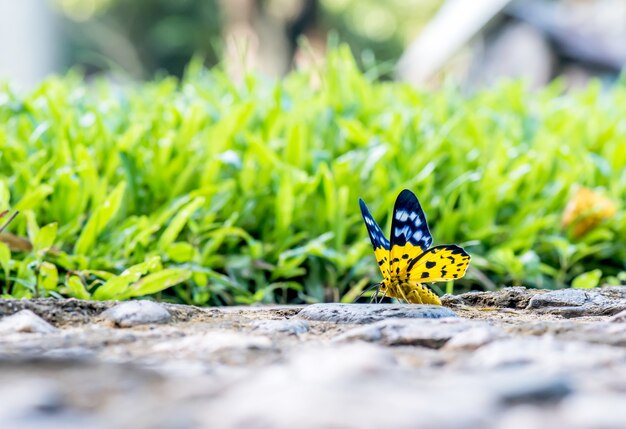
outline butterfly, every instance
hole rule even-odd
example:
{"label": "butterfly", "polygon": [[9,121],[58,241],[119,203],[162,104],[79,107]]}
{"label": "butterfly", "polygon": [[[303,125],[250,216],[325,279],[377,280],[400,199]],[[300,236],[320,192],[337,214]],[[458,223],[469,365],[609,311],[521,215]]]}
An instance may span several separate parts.
{"label": "butterfly", "polygon": [[378,286],[374,301],[379,294],[411,303],[442,305],[439,297],[423,283],[453,280],[463,277],[470,263],[470,255],[462,248],[456,245],[442,245],[431,247],[433,239],[428,227],[425,215],[415,194],[406,188],[397,197],[394,208],[390,234],[391,242],[387,239],[369,211],[363,200],[359,199],[362,214],[383,279]]}

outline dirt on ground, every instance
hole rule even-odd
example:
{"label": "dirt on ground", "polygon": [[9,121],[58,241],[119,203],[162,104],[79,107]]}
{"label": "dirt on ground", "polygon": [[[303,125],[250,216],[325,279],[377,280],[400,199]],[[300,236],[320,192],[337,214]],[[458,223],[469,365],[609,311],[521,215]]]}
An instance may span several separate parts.
{"label": "dirt on ground", "polygon": [[609,287],[591,290],[544,291],[516,288],[443,297],[443,307],[393,304],[319,304],[304,306],[272,306],[208,308],[139,301],[121,303],[46,299],[24,300],[0,300],[0,404],[0,428],[252,428],[375,428],[514,428],[521,427],[626,428],[620,416],[626,394],[626,287]]}

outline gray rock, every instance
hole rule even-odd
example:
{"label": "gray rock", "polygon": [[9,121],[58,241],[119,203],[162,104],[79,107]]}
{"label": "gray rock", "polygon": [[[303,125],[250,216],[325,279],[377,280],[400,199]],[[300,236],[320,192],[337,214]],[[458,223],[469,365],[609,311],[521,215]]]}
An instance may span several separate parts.
{"label": "gray rock", "polygon": [[16,385],[5,385],[0,388],[0,397],[3,405],[0,409],[3,413],[22,413],[33,410],[37,411],[59,409],[64,406],[64,398],[61,390],[61,386],[56,382],[48,379],[31,377]]}
{"label": "gray rock", "polygon": [[30,310],[22,310],[12,315],[4,317],[0,322],[0,333],[41,333],[43,334],[55,332],[57,329]]}
{"label": "gray rock", "polygon": [[558,412],[560,427],[575,429],[623,429],[625,426],[624,415],[624,404],[626,404],[626,396],[623,392],[619,393],[604,393],[596,392],[594,393],[586,393],[574,395],[564,401],[559,408]]}
{"label": "gray rock", "polygon": [[437,349],[441,347],[454,337],[477,326],[482,326],[483,322],[474,322],[458,318],[434,320],[427,319],[417,320],[395,319],[384,320],[365,326],[352,329],[337,337],[336,341],[341,342],[359,340],[393,346],[406,345],[420,346]]}
{"label": "gray rock", "polygon": [[586,343],[579,341],[561,341],[551,337],[523,337],[500,340],[486,345],[475,352],[462,362],[462,367],[469,371],[480,369],[492,369],[512,367],[538,367],[553,373],[567,372],[577,370],[590,370],[623,362],[626,358],[626,351],[620,348],[596,344],[592,348]]}
{"label": "gray rock", "polygon": [[624,310],[612,316],[609,320],[612,323],[625,323],[626,321],[626,310]]}
{"label": "gray rock", "polygon": [[539,407],[532,405],[519,405],[514,407],[509,407],[503,410],[499,417],[491,427],[494,429],[527,429],[531,428],[538,429],[544,429],[559,428],[563,427],[555,415],[554,411],[546,407]]}
{"label": "gray rock", "polygon": [[227,429],[244,427],[261,428],[359,428],[369,427],[467,429],[487,426],[490,416],[495,410],[495,405],[488,393],[482,389],[470,393],[458,383],[439,383],[409,374],[396,363],[391,352],[379,346],[357,343],[331,347],[305,347],[289,355],[284,363],[260,369],[251,377],[237,384],[206,404],[203,414],[205,421],[210,421],[213,426]]}
{"label": "gray rock", "polygon": [[605,287],[594,289],[565,289],[557,290],[534,296],[529,302],[528,309],[537,311],[543,313],[549,313],[567,317],[595,316],[612,315],[620,312],[626,310],[626,287]]}
{"label": "gray rock", "polygon": [[152,324],[165,323],[169,321],[171,317],[170,313],[161,305],[152,301],[142,300],[140,301],[130,301],[121,303],[103,312],[101,317],[118,327],[129,327],[146,324]]}
{"label": "gray rock", "polygon": [[83,359],[87,359],[95,357],[96,353],[94,351],[84,347],[70,347],[66,348],[61,348],[49,350],[41,354],[42,357],[56,359],[72,359],[76,360]]}
{"label": "gray rock", "polygon": [[523,309],[527,307],[531,298],[546,291],[536,290],[538,289],[530,289],[519,287],[505,287],[497,291],[475,292],[470,292],[459,295],[444,295],[442,298],[442,304],[452,307],[457,306],[466,306],[486,308],[500,308]]}
{"label": "gray rock", "polygon": [[[173,317],[168,324],[115,329],[101,324],[100,310],[114,305],[61,299],[57,305],[50,300],[0,300],[0,310],[10,314],[27,307],[64,328],[51,334],[0,334],[0,405],[0,428],[39,429],[125,427],[140,429],[187,429],[208,425],[227,428],[243,427],[262,428],[372,427],[441,429],[604,428],[623,427],[621,415],[626,389],[626,323],[612,323],[607,316],[572,320],[554,316],[558,309],[614,306],[626,297],[626,288],[604,288],[584,291],[587,297],[583,304],[523,309],[532,296],[552,292],[513,288],[501,291],[459,295],[458,317],[435,319],[413,318],[384,318],[369,324],[353,325],[295,317],[299,308],[266,306],[216,309],[163,305]],[[372,306],[387,317],[389,308],[412,310],[422,306]]]}
{"label": "gray rock", "polygon": [[[61,388],[57,382],[41,378],[27,378],[17,383],[0,387],[0,400],[2,404],[0,408],[0,428],[33,428],[37,427],[55,429],[63,427],[57,417],[65,413],[66,401]],[[63,419],[65,424],[70,423],[68,419]],[[70,428],[78,426],[70,425],[65,426]]]}
{"label": "gray rock", "polygon": [[573,392],[572,382],[569,378],[563,375],[557,376],[543,376],[540,374],[522,374],[522,377],[518,377],[516,380],[502,379],[501,384],[500,399],[504,405],[511,406],[532,403],[545,406],[552,402],[556,402],[561,400]]}
{"label": "gray rock", "polygon": [[534,296],[529,302],[528,307],[530,309],[546,307],[560,307],[581,306],[586,303],[589,299],[585,290],[579,289],[561,289]]}
{"label": "gray rock", "polygon": [[181,338],[163,339],[147,350],[149,356],[153,358],[170,359],[182,359],[189,358],[212,361],[230,365],[244,365],[255,361],[260,362],[271,361],[275,358],[276,350],[272,340],[265,336],[225,331],[217,331],[200,334],[192,334]]}
{"label": "gray rock", "polygon": [[370,323],[390,318],[427,319],[435,319],[449,317],[456,317],[456,314],[448,308],[442,306],[428,305],[400,304],[346,304],[330,303],[328,304],[314,304],[306,307],[298,313],[297,317],[303,319],[317,321],[325,321],[339,323],[363,324]]}
{"label": "gray rock", "polygon": [[259,320],[254,322],[252,326],[255,331],[259,331],[263,333],[285,333],[293,335],[300,335],[309,331],[309,324],[303,320],[294,320],[286,319],[284,320]]}
{"label": "gray rock", "polygon": [[500,328],[496,328],[487,324],[470,328],[455,335],[445,344],[445,350],[475,350],[498,339],[505,337],[507,335]]}
{"label": "gray rock", "polygon": [[529,320],[525,323],[507,327],[507,333],[511,336],[538,336],[558,338],[559,340],[583,342],[598,344],[604,344],[623,347],[626,347],[626,324],[618,323],[613,323],[609,321],[595,321],[592,323],[579,323],[577,320],[555,320],[547,321]]}

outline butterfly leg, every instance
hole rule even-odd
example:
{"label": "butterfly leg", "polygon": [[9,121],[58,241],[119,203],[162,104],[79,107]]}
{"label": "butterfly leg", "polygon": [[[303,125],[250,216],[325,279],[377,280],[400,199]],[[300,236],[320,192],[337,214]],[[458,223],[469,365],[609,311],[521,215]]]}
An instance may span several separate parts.
{"label": "butterfly leg", "polygon": [[377,288],[374,293],[370,299],[370,304],[375,303],[377,302],[377,298],[379,293],[379,288]]}
{"label": "butterfly leg", "polygon": [[413,289],[408,295],[409,301],[410,303],[419,304],[424,304],[423,300],[422,300],[420,295],[416,289]]}
{"label": "butterfly leg", "polygon": [[380,298],[377,302],[377,304],[378,304],[382,303],[385,297],[385,293],[384,292],[380,292]]}
{"label": "butterfly leg", "polygon": [[403,300],[405,303],[409,303],[412,302],[408,299],[406,294],[405,293],[404,288],[402,284],[399,284],[397,287],[398,295],[400,295],[396,298]]}

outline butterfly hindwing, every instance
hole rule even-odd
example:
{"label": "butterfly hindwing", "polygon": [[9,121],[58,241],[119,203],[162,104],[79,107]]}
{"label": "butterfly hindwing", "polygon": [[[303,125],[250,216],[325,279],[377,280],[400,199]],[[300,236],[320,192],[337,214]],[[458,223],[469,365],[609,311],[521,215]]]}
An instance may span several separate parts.
{"label": "butterfly hindwing", "polygon": [[389,275],[389,256],[390,242],[384,235],[384,234],[379,226],[371,215],[366,205],[362,199],[359,199],[359,202],[362,214],[374,251],[377,262],[384,277]]}
{"label": "butterfly hindwing", "polygon": [[432,243],[432,237],[428,227],[425,215],[417,198],[411,191],[405,189],[398,196],[395,203],[392,222],[391,231],[390,269],[392,274],[398,274],[406,272],[407,266],[418,258],[429,248]]}
{"label": "butterfly hindwing", "polygon": [[411,281],[422,282],[433,282],[455,280],[463,277],[469,265],[470,257],[464,249],[455,245],[441,245],[429,249],[412,262],[408,264],[407,269]]}

